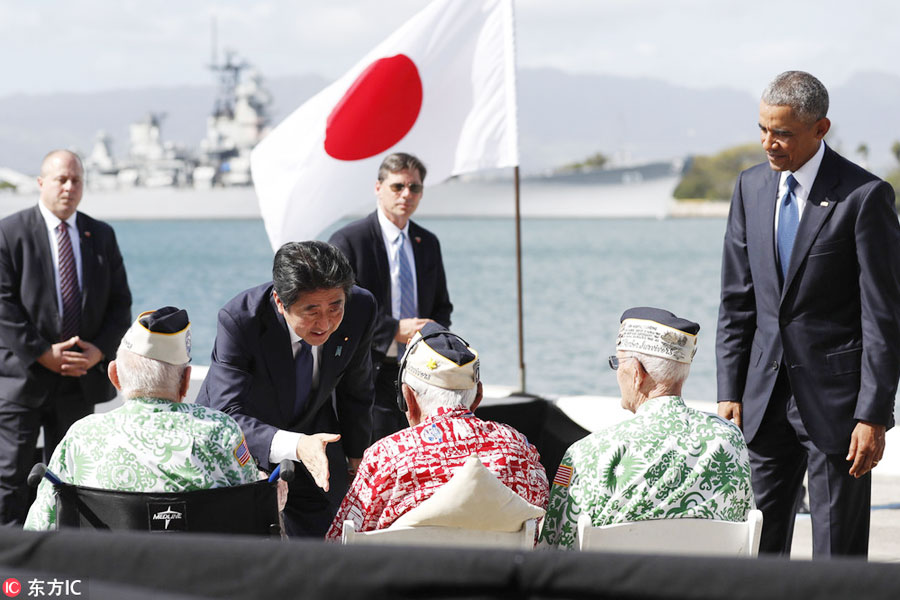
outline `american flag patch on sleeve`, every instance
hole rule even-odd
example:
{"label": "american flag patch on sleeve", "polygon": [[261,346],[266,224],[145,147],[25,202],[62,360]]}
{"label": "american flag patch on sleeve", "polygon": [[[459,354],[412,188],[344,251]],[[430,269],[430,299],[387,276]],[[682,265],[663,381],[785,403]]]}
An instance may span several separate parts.
{"label": "american flag patch on sleeve", "polygon": [[561,464],[558,468],[552,484],[567,487],[570,485],[573,471],[572,467],[567,465]]}
{"label": "american flag patch on sleeve", "polygon": [[251,455],[246,442],[246,440],[243,436],[240,445],[234,450],[234,454],[237,460],[242,467],[247,464],[251,457]]}

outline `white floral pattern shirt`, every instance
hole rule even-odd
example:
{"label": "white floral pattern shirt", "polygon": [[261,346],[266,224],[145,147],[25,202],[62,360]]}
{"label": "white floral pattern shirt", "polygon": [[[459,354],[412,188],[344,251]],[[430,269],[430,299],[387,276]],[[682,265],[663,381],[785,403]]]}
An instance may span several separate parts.
{"label": "white floral pattern shirt", "polygon": [[[260,477],[238,424],[228,415],[199,405],[173,402],[163,399],[142,397],[127,399],[122,406],[107,413],[89,415],[73,424],[54,452],[48,468],[64,482],[81,486],[121,491],[156,492],[181,492],[251,483]],[[56,500],[52,484],[45,479],[39,485],[36,499],[27,516],[25,530],[43,530],[56,528]]]}
{"label": "white floral pattern shirt", "polygon": [[541,535],[541,544],[570,549],[576,547],[577,523],[580,515],[586,511],[594,526],[633,521],[670,518],[701,518],[741,521],[745,520],[753,502],[748,451],[741,431],[731,423],[719,417],[687,407],[680,396],[651,398],[638,408],[633,418],[592,434],[572,445],[564,456],[551,487],[549,507]]}

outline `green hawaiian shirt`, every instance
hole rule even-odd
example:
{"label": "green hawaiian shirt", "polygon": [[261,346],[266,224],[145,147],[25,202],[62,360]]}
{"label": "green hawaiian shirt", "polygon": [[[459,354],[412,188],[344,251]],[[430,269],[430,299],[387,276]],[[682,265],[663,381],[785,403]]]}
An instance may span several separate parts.
{"label": "green hawaiian shirt", "polygon": [[[260,478],[238,424],[224,413],[191,403],[175,403],[165,399],[141,397],[128,399],[122,406],[107,413],[89,415],[73,424],[52,455],[48,468],[64,482],[89,487],[122,491],[157,492],[180,492],[250,483]],[[25,529],[42,530],[55,528],[56,502],[52,484],[45,479],[40,483],[36,499],[27,516]]]}
{"label": "green hawaiian shirt", "polygon": [[741,521],[745,520],[753,502],[748,452],[742,433],[736,426],[720,417],[689,408],[679,396],[651,398],[638,408],[634,417],[588,436],[572,445],[563,458],[551,488],[549,506],[541,535],[542,544],[567,548],[576,547],[577,521],[584,511],[595,526],[624,522],[668,518],[701,518]]}

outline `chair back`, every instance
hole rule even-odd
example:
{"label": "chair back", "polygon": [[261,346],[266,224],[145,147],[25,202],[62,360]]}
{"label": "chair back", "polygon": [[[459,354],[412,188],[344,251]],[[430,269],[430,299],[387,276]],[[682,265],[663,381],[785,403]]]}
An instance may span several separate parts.
{"label": "chair back", "polygon": [[487,531],[438,526],[394,527],[378,530],[363,532],[356,531],[353,521],[345,520],[343,524],[342,537],[342,544],[392,545],[445,547],[452,546],[462,547],[503,548],[525,550],[532,550],[534,547],[537,518],[525,521],[521,530],[516,532],[507,532]]}
{"label": "chair back", "polygon": [[262,480],[248,484],[177,493],[147,493],[116,491],[77,486],[64,483],[55,484],[58,528],[76,528],[147,531],[157,533],[195,532],[200,533],[226,533],[269,536],[280,536],[280,529],[277,501],[276,483]]}
{"label": "chair back", "polygon": [[589,515],[583,514],[578,519],[577,545],[580,550],[625,553],[727,556],[741,556],[754,557],[758,555],[762,521],[761,510],[749,510],[747,522],[733,522],[708,519],[686,518],[665,519],[630,522],[601,526],[591,526]]}

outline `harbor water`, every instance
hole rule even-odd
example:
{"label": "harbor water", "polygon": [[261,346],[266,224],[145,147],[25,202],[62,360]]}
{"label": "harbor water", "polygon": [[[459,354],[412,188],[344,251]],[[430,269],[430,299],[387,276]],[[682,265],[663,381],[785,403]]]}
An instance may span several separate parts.
{"label": "harbor water", "polygon": [[[606,356],[613,354],[619,316],[628,307],[642,305],[663,307],[701,324],[699,348],[684,394],[690,399],[715,400],[714,344],[724,219],[665,219],[651,218],[526,218],[522,222],[525,355],[527,391],[544,395],[619,395],[614,373],[607,366]],[[208,364],[215,335],[217,310],[239,291],[271,279],[272,252],[260,219],[194,220],[113,220],[134,297],[134,312],[171,304],[188,309],[192,320],[194,364]],[[519,385],[516,306],[515,231],[511,217],[450,217],[424,216],[416,221],[437,234],[441,241],[453,309],[453,328],[481,352],[483,380],[491,385]],[[324,240],[345,220],[319,236]]]}

